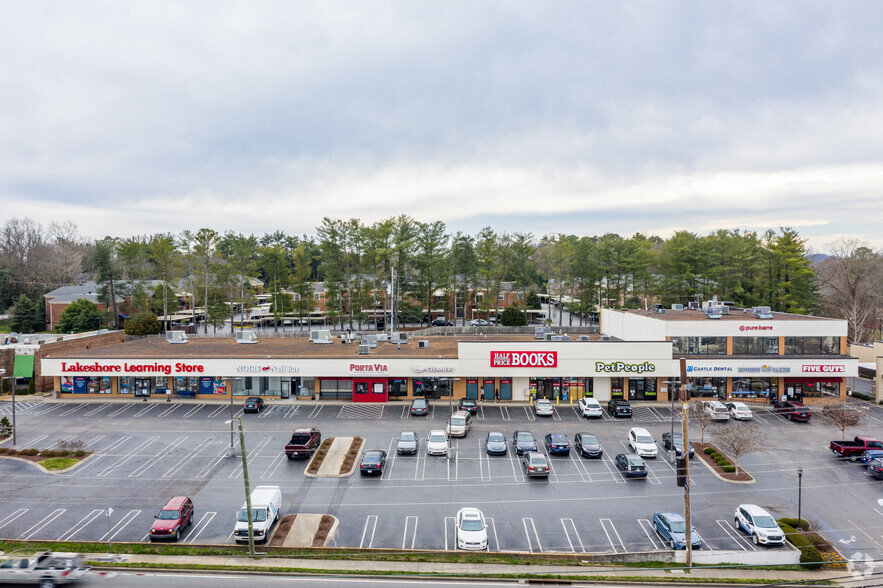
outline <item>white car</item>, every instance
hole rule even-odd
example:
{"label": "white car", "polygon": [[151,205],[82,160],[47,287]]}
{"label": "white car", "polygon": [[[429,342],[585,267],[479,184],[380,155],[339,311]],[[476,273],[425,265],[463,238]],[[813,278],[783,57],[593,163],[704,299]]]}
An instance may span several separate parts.
{"label": "white car", "polygon": [[448,450],[448,438],[446,432],[443,430],[433,430],[429,432],[426,446],[428,455],[446,455]]}
{"label": "white car", "polygon": [[708,401],[699,401],[700,408],[714,421],[727,421],[730,417],[727,407],[721,402],[714,400]]}
{"label": "white car", "polygon": [[536,415],[539,416],[552,416],[554,412],[554,409],[550,400],[546,399],[540,399],[536,401],[535,407]]}
{"label": "white car", "polygon": [[735,510],[734,528],[745,532],[751,536],[755,545],[783,545],[785,540],[785,534],[778,525],[774,517],[764,509],[756,505],[748,504],[742,504]]}
{"label": "white car", "polygon": [[594,398],[580,398],[578,403],[581,414],[585,417],[593,417],[602,418],[602,408],[600,402]]}
{"label": "white car", "polygon": [[465,550],[485,550],[488,546],[488,540],[487,525],[484,517],[481,511],[475,508],[463,508],[458,511],[456,518],[456,534],[457,548]]}
{"label": "white car", "polygon": [[488,320],[482,319],[474,319],[469,322],[469,326],[488,326],[489,324]]}
{"label": "white car", "polygon": [[657,457],[658,448],[651,434],[645,428],[635,427],[630,430],[628,435],[629,439],[628,443],[632,450],[641,457]]}
{"label": "white car", "polygon": [[753,420],[753,414],[750,408],[745,403],[739,402],[728,402],[726,406],[729,412],[730,417],[735,420]]}

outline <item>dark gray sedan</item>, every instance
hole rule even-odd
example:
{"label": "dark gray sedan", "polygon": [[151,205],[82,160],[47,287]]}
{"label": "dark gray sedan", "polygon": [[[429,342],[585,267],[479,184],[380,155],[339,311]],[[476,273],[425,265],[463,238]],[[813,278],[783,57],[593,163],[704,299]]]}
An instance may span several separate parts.
{"label": "dark gray sedan", "polygon": [[[683,433],[675,432],[672,436],[672,432],[665,432],[662,436],[662,440],[663,448],[667,450],[671,449],[675,450],[676,457],[682,457],[684,448],[683,443]],[[694,456],[694,448],[690,442],[688,450],[688,455],[691,460]]]}
{"label": "dark gray sedan", "polygon": [[404,431],[400,433],[397,441],[396,452],[400,455],[412,455],[417,453],[419,441],[416,432],[412,431]]}
{"label": "dark gray sedan", "polygon": [[586,432],[578,432],[574,438],[574,447],[581,457],[601,458],[603,454],[603,449],[599,441],[593,434]]}
{"label": "dark gray sedan", "polygon": [[507,453],[508,446],[505,435],[500,432],[492,431],[487,434],[486,439],[486,452],[490,455],[506,455]]}

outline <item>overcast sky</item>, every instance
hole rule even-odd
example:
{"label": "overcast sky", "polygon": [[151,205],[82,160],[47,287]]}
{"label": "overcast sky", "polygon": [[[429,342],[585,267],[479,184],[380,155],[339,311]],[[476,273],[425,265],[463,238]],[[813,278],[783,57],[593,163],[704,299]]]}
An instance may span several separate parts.
{"label": "overcast sky", "polygon": [[796,228],[817,252],[844,235],[883,248],[883,16],[879,2],[784,1],[690,2],[450,2],[44,2],[3,0],[0,27],[0,222],[12,217],[74,221],[86,237],[126,236],[204,227],[258,234],[275,230],[311,235],[323,217],[375,220],[406,213],[421,221],[443,220],[450,230],[474,233],[487,224],[501,231],[670,235],[677,230]]}

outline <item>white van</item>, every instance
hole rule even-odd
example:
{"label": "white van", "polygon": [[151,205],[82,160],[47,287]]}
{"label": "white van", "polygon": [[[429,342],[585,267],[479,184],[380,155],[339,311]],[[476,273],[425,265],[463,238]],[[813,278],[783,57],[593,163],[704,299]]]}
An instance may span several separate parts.
{"label": "white van", "polygon": [[451,415],[447,430],[448,435],[452,437],[465,437],[471,426],[471,414],[466,411],[457,411]]}
{"label": "white van", "polygon": [[730,415],[726,406],[722,403],[718,401],[703,401],[703,407],[706,412],[713,420],[722,421],[729,420]]}
{"label": "white van", "polygon": [[[280,486],[257,486],[251,494],[252,523],[254,542],[264,541],[269,537],[269,532],[278,518],[282,495]],[[241,509],[238,513],[234,531],[235,542],[248,542],[248,516],[247,503],[244,503]]]}

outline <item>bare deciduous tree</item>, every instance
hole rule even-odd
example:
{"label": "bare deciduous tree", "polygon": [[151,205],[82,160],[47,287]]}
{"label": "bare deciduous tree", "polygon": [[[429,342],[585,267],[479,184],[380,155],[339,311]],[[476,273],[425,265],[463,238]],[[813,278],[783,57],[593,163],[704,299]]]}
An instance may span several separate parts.
{"label": "bare deciduous tree", "polygon": [[757,425],[738,422],[731,422],[715,428],[713,435],[716,446],[733,460],[738,475],[739,467],[738,461],[740,457],[762,449],[766,446],[766,435]]}
{"label": "bare deciduous tree", "polygon": [[868,245],[855,239],[845,239],[835,242],[830,247],[833,254],[817,265],[816,269],[824,308],[829,315],[842,317],[849,322],[849,342],[860,342],[866,339],[868,322],[875,317],[880,308],[883,279],[883,257],[880,253],[869,248]]}
{"label": "bare deciduous tree", "polygon": [[845,439],[845,430],[850,427],[856,427],[861,425],[866,421],[868,412],[867,407],[857,404],[833,403],[821,406],[816,411],[817,418],[838,428],[841,432],[842,439]]}
{"label": "bare deciduous tree", "polygon": [[690,404],[688,416],[689,420],[699,426],[700,430],[700,443],[704,443],[704,433],[706,428],[715,421],[710,412],[705,409],[705,401],[697,401]]}

